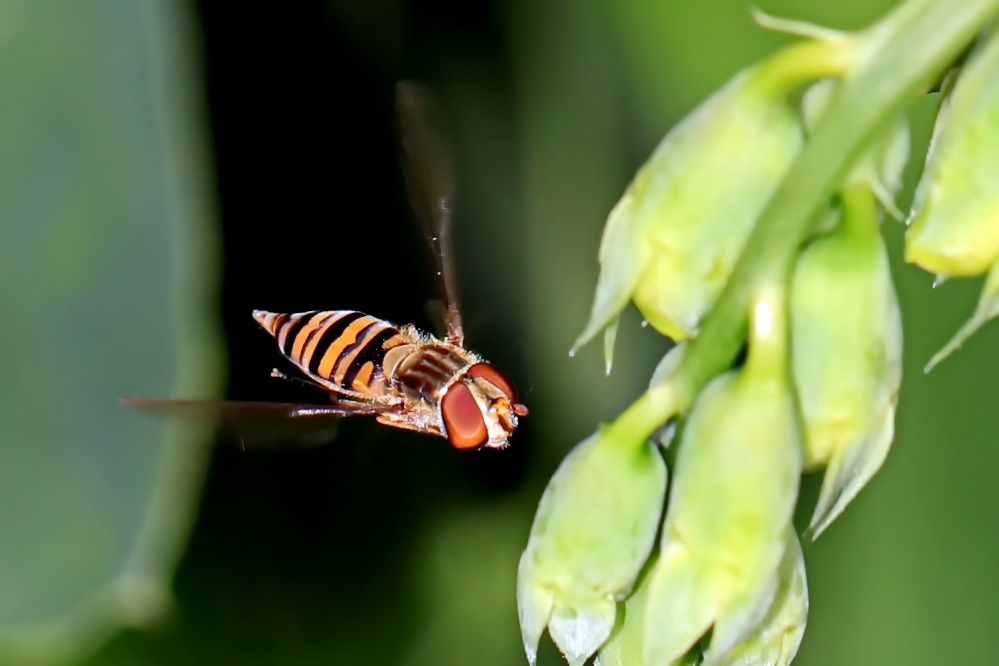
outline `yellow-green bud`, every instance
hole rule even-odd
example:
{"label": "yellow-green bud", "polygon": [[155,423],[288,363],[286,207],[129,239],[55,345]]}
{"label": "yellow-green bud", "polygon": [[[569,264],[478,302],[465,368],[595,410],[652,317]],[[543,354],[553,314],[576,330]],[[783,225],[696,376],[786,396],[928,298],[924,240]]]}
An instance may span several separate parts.
{"label": "yellow-green bud", "polygon": [[[805,631],[808,608],[808,595],[805,563],[798,539],[792,532],[777,572],[777,589],[772,602],[765,615],[747,639],[737,645],[718,662],[719,666],[788,666],[796,655]],[[653,666],[647,661],[643,652],[646,607],[650,587],[647,574],[640,579],[632,595],[625,601],[616,626],[610,638],[600,651],[594,666]],[[697,663],[698,655],[687,655],[691,663]],[[653,569],[657,560],[653,559],[650,564]]]}
{"label": "yellow-green bud", "polygon": [[749,637],[738,645],[719,662],[719,666],[789,666],[797,652],[804,634],[808,610],[808,594],[805,564],[799,541],[793,533],[789,539],[778,573],[778,583],[776,595],[766,616]]}
{"label": "yellow-green bud", "polygon": [[879,469],[888,452],[893,434],[894,414],[901,377],[902,329],[898,303],[891,277],[887,254],[879,230],[876,203],[870,188],[863,184],[851,186],[842,193],[840,223],[830,232],[814,240],[800,255],[792,283],[791,310],[792,370],[798,393],[804,431],[806,469],[827,468],[810,528],[815,537],[824,530]]}
{"label": "yellow-green bud", "polygon": [[712,636],[704,658],[715,662],[748,637],[770,606],[776,590],[777,572],[789,538],[801,467],[801,446],[794,404],[787,380],[787,326],[782,295],[774,290],[755,302],[747,363],[741,370],[729,372],[713,380],[696,400],[682,434],[661,542],[660,557],[650,574],[643,640],[645,664],[674,664],[712,627]]}
{"label": "yellow-green bud", "polygon": [[524,646],[530,663],[535,664],[537,645],[546,626],[554,641],[572,665],[581,665],[606,641],[615,623],[616,603],[628,594],[654,544],[665,495],[667,471],[658,449],[652,443],[612,440],[608,433],[618,431],[606,426],[580,444],[562,462],[543,494],[519,568],[517,597]]}
{"label": "yellow-green bud", "polygon": [[701,320],[724,286],[758,216],[788,168],[803,141],[797,115],[787,97],[801,82],[842,70],[850,52],[846,40],[799,43],[740,73],[668,133],[608,217],[599,254],[601,268],[591,318],[575,345],[576,349],[613,321],[630,298],[653,327],[677,341],[695,335]]}
{"label": "yellow-green bud", "polygon": [[917,189],[909,228],[906,234],[906,259],[928,271],[950,277],[982,275],[999,260],[999,112],[999,25],[983,41],[969,59],[941,106],[924,172]]}
{"label": "yellow-green bud", "polygon": [[906,235],[906,251],[908,260],[938,274],[938,283],[948,276],[975,275],[988,272],[976,309],[972,316],[926,366],[927,372],[962,345],[977,329],[999,314],[999,188],[995,187],[999,179],[999,28],[998,24],[982,41],[956,80],[940,110],[924,175],[917,190],[912,225]]}

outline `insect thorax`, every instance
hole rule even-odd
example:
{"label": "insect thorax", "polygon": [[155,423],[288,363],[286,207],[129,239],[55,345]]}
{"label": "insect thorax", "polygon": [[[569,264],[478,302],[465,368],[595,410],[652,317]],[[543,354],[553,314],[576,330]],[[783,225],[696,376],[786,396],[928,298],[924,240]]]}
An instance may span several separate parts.
{"label": "insect thorax", "polygon": [[473,361],[469,352],[441,342],[432,342],[425,344],[412,346],[405,355],[386,369],[390,380],[396,384],[408,399],[415,401],[422,400],[437,402],[457,375],[463,372]]}

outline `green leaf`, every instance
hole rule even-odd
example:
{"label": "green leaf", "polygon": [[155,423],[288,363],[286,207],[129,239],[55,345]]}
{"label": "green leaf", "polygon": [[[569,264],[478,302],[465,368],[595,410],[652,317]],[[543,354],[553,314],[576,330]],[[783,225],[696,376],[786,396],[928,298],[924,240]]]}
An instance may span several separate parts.
{"label": "green leaf", "polygon": [[168,425],[122,409],[117,400],[125,394],[205,394],[218,383],[217,336],[208,313],[216,283],[206,269],[215,241],[200,188],[205,160],[198,147],[198,104],[189,95],[193,82],[186,62],[178,62],[187,30],[175,3],[117,0],[81,4],[70,0],[7,3],[0,10],[0,88],[5,96],[0,112],[0,307],[4,320],[0,333],[0,424],[0,661],[7,663],[52,662],[92,648],[122,624],[144,624],[168,606],[170,576],[187,533],[206,461],[202,433],[187,428],[167,434]]}

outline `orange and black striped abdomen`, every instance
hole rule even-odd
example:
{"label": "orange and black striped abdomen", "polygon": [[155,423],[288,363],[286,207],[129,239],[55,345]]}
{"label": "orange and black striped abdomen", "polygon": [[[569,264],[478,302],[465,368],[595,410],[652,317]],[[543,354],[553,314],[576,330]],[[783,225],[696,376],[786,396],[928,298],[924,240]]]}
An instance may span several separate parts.
{"label": "orange and black striped abdomen", "polygon": [[315,311],[292,314],[279,314],[258,310],[254,312],[254,319],[274,336],[283,354],[304,372],[322,385],[345,394],[370,400],[384,397],[386,382],[382,369],[386,351],[409,342],[392,324],[356,311]]}

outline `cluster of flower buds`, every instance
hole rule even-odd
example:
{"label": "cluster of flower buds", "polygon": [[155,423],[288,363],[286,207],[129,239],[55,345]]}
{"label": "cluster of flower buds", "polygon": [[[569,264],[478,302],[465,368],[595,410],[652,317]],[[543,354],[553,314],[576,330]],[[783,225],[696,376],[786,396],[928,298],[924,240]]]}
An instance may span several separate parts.
{"label": "cluster of flower buds", "polygon": [[999,29],[998,25],[983,37],[958,76],[950,78],[947,82],[924,172],[917,189],[906,237],[906,260],[940,277],[987,276],[975,313],[949,343],[930,361],[927,370],[958,348],[970,335],[999,312],[999,157]]}
{"label": "cluster of flower buds", "polygon": [[804,139],[799,110],[792,104],[792,95],[803,83],[844,72],[856,53],[855,42],[843,33],[810,31],[798,22],[777,21],[767,18],[775,27],[809,33],[815,38],[787,48],[740,73],[680,122],[661,142],[608,217],[599,252],[601,269],[590,319],[574,346],[574,351],[607,327],[612,327],[630,299],[655,330],[678,342],[696,335],[701,322],[727,282],[760,213],[796,155]]}
{"label": "cluster of flower buds", "polygon": [[[545,628],[572,665],[595,657],[601,666],[786,665],[794,658],[804,630],[808,606],[804,559],[792,521],[802,472],[822,471],[822,485],[805,537],[814,540],[836,519],[882,466],[892,442],[902,363],[902,323],[880,224],[885,215],[903,218],[894,202],[909,153],[908,129],[901,120],[872,125],[863,151],[854,150],[814,209],[824,208],[775,265],[741,273],[751,238],[770,200],[856,68],[870,62],[886,29],[846,33],[762,16],[762,23],[806,38],[739,74],[667,134],[608,217],[599,256],[601,269],[591,315],[576,348],[606,329],[612,341],[620,311],[631,301],[654,328],[678,343],[655,371],[649,391],[615,421],[578,446],[560,467],[543,496],[520,567],[518,598],[525,647],[531,664]],[[976,323],[999,312],[999,191],[988,179],[999,170],[999,28],[976,49],[945,103],[907,239],[907,258],[942,275],[990,274]],[[727,321],[733,349],[715,372],[693,380],[705,351],[709,326]],[[725,300],[737,278],[751,275],[743,295]],[[737,359],[737,340],[745,340],[744,360]],[[736,316],[717,312],[735,302]]]}

